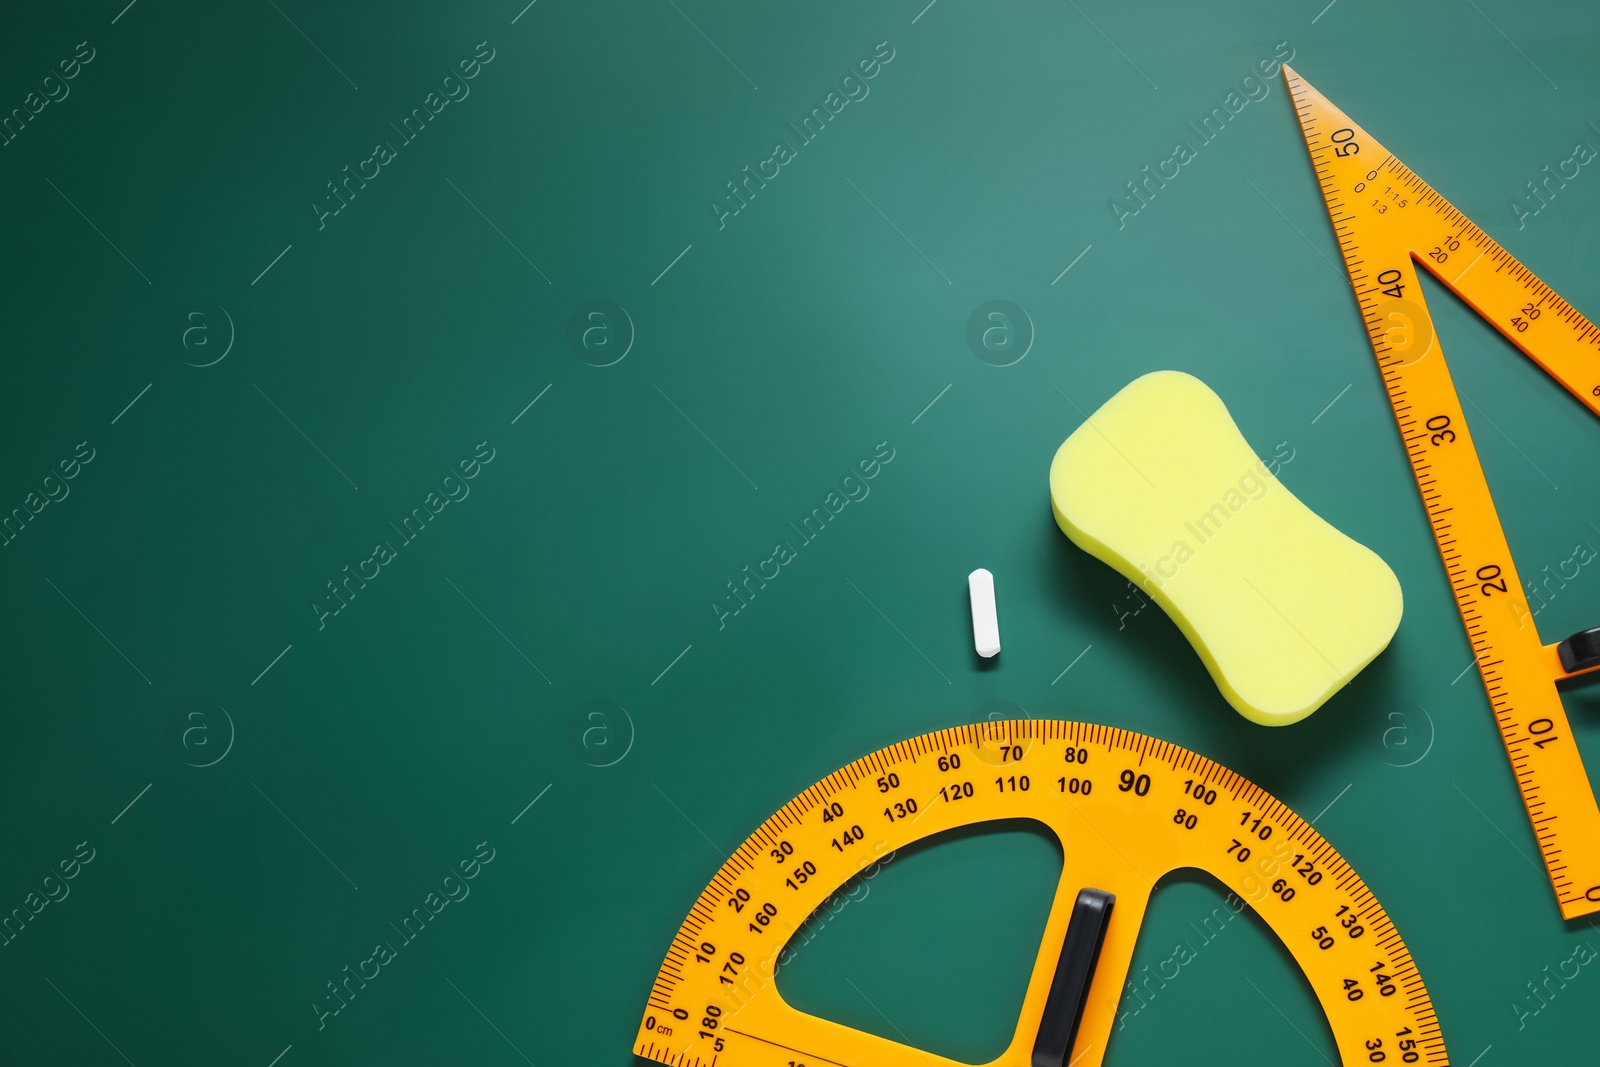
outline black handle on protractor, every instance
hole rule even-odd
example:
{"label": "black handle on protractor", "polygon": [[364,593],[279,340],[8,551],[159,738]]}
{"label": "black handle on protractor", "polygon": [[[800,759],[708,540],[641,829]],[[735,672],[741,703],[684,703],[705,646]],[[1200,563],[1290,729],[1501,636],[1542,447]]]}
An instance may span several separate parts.
{"label": "black handle on protractor", "polygon": [[1064,1067],[1080,1024],[1093,976],[1115,900],[1114,894],[1086,887],[1078,894],[1042,1018],[1031,1058],[1032,1067]]}

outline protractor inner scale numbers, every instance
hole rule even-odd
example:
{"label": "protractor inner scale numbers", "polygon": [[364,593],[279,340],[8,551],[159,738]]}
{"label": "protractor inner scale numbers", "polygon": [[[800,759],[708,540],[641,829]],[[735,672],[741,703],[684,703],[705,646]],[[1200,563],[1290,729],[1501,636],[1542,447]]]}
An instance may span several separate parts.
{"label": "protractor inner scale numbers", "polygon": [[789,939],[832,892],[889,852],[951,829],[995,820],[1027,818],[1049,827],[1060,841],[1066,860],[1012,1040],[995,1064],[1026,1066],[1049,1062],[1094,1067],[1102,1062],[1140,927],[1156,881],[1177,868],[1202,869],[1253,906],[1301,968],[1323,1009],[1344,1064],[1447,1064],[1447,1055],[1428,994],[1407,949],[1380,904],[1353,870],[1309,824],[1253,783],[1197,754],[1144,735],[1076,721],[1010,721],[973,725],[919,736],[868,755],[818,782],[773,815],[735,851],[697,900],[672,942],[640,1021],[635,1053],[677,1067],[955,1067],[956,1061],[798,1011],[785,1002],[774,985],[778,959]]}

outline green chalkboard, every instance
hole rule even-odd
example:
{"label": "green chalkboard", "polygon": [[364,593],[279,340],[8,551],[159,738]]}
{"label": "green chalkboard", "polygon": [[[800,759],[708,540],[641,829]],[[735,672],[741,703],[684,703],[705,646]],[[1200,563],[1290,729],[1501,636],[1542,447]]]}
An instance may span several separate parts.
{"label": "green chalkboard", "polygon": [[[1316,823],[1380,896],[1420,965],[1455,1062],[1485,1066],[1592,1061],[1600,932],[1559,918],[1410,476],[1283,85],[1252,73],[1284,58],[1579,308],[1600,311],[1600,179],[1575,146],[1600,147],[1600,9],[1564,2],[954,0],[764,5],[675,0],[350,4],[98,0],[18,8],[0,35],[0,183],[6,199],[0,414],[4,680],[0,839],[0,1062],[24,1064],[630,1064],[635,1025],[672,932],[729,850],[792,795],[851,759],[905,736],[1001,715],[1109,722],[1190,747],[1257,781]],[[1133,377],[1166,367],[1205,379],[1297,497],[1388,560],[1405,587],[1406,616],[1389,650],[1308,721],[1276,731],[1251,725],[1228,708],[1176,627],[1054,528],[1045,487],[1049,457],[1082,417]],[[976,1062],[1004,1044],[1059,858],[1048,841],[1012,829],[932,847],[886,869],[863,900],[820,928],[779,984],[806,1008]],[[1542,583],[1538,628],[1551,641],[1600,621],[1600,510],[1593,489],[1600,425],[1464,307],[1435,286],[1428,294],[1522,573]],[[1158,964],[1187,942],[1196,956],[1156,998],[1129,1003],[1106,1063],[1322,1063],[1332,1050],[1311,997],[1250,913],[1205,925],[1226,903],[1206,882],[1177,879],[1159,889],[1134,967]],[[972,655],[964,576],[979,565],[995,573],[1004,651],[991,667]],[[1582,688],[1566,695],[1579,744],[1600,762],[1600,699]],[[1194,157],[1142,201],[1126,192],[1181,142]],[[781,543],[794,552],[750,599],[729,593]],[[1232,94],[1244,104],[1207,140],[1189,127]],[[809,540],[795,529],[833,494],[840,508]],[[936,945],[917,935],[934,918],[958,930]],[[1012,330],[983,335],[997,306]]]}

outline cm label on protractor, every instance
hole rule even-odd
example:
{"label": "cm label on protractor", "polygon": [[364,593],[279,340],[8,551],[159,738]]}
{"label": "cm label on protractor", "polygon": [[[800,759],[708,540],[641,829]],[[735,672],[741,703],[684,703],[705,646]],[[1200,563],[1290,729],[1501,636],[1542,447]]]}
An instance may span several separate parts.
{"label": "cm label on protractor", "polygon": [[1171,871],[1190,868],[1207,872],[1251,905],[1293,958],[1315,992],[1344,1064],[1447,1064],[1448,1058],[1428,994],[1407,949],[1378,901],[1344,860],[1310,825],[1256,785],[1198,754],[1144,735],[1088,723],[1030,720],[987,723],[925,734],[870,754],[809,787],[759,827],[729,858],[689,911],[655,979],[634,1045],[638,1055],[680,1067],[956,1067],[956,1061],[799,1011],[784,1001],[774,980],[784,946],[812,913],[853,876],[892,851],[956,827],[1024,817],[1049,827],[1063,847],[1063,868],[1012,1039],[993,1064],[1008,1067],[1093,1067],[1102,1063],[1142,921],[1156,882]]}
{"label": "cm label on protractor", "polygon": [[1600,668],[1600,630],[1587,630],[1550,645],[1542,643],[1419,284],[1419,263],[1592,411],[1600,415],[1600,330],[1287,66],[1284,74],[1419,490],[1562,915],[1569,920],[1600,911],[1600,811],[1555,683]]}

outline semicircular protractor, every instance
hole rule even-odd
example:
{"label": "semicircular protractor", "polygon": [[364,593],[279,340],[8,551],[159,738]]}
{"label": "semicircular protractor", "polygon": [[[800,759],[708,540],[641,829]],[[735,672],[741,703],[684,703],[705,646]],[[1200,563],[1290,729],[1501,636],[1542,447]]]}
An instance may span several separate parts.
{"label": "semicircular protractor", "polygon": [[799,1011],[781,997],[774,978],[786,944],[813,911],[857,874],[895,850],[954,828],[1023,817],[1047,826],[1060,841],[1065,861],[1011,1042],[993,1064],[1009,1067],[1094,1067],[1102,1062],[1150,894],[1164,874],[1198,868],[1250,904],[1292,957],[1316,995],[1344,1064],[1448,1063],[1432,1003],[1410,955],[1386,913],[1360,878],[1311,825],[1251,782],[1194,752],[1139,734],[1090,723],[1006,720],[924,734],[866,756],[811,786],[770,818],[735,851],[690,909],[654,981],[634,1048],[638,1055],[678,1067],[959,1067],[954,1060]]}

